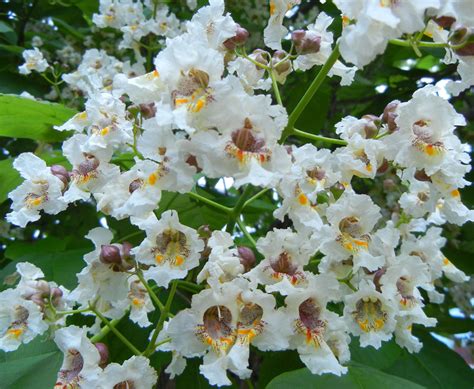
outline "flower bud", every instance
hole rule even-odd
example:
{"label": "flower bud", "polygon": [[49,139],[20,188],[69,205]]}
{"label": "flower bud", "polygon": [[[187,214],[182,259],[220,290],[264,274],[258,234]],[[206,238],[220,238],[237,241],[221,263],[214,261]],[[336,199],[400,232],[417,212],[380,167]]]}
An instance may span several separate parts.
{"label": "flower bud", "polygon": [[111,245],[103,245],[101,246],[100,257],[100,261],[105,264],[121,264],[122,261],[119,248],[117,246]]}
{"label": "flower bud", "polygon": [[396,110],[401,101],[395,100],[394,100],[387,105],[384,110],[382,118],[382,121],[388,125],[388,128],[389,132],[394,132],[398,130],[397,124],[396,124],[395,120],[398,115],[397,116]]}
{"label": "flower bud", "polygon": [[61,299],[63,295],[62,289],[55,287],[51,289],[51,300],[53,305],[55,306],[59,305]]}
{"label": "flower bud", "polygon": [[384,158],[382,162],[378,168],[376,174],[378,175],[382,175],[387,172],[388,168],[389,168],[389,164],[387,160],[387,159]]}
{"label": "flower bud", "polygon": [[272,66],[278,75],[284,75],[288,74],[291,70],[291,61],[288,59],[282,62],[282,61],[287,55],[286,51],[278,50],[274,52],[272,60]]}
{"label": "flower bud", "polygon": [[391,191],[395,189],[396,189],[397,186],[393,179],[385,179],[383,182],[383,187],[385,191]]}
{"label": "flower bud", "polygon": [[207,225],[201,225],[197,230],[199,237],[199,238],[203,239],[207,239],[206,240],[210,238],[212,234],[212,230],[210,229],[209,225],[205,224]]}
{"label": "flower bud", "polygon": [[251,57],[253,57],[255,61],[263,65],[267,66],[269,62],[268,57],[269,59],[270,55],[269,53],[265,51],[260,49],[256,49],[251,55]]}
{"label": "flower bud", "polygon": [[125,260],[130,258],[131,257],[131,253],[130,253],[133,247],[133,246],[130,242],[124,241],[122,244],[122,259],[124,259]]}
{"label": "flower bud", "polygon": [[454,17],[448,16],[441,16],[433,20],[441,27],[444,28],[449,29],[456,20]]}
{"label": "flower bud", "polygon": [[100,343],[95,343],[95,346],[100,356],[99,366],[103,368],[104,367],[107,365],[109,358],[109,353],[107,345],[99,342]]}
{"label": "flower bud", "polygon": [[431,178],[427,175],[424,169],[420,170],[417,170],[414,175],[414,178],[418,180],[418,181],[427,182],[431,182]]}
{"label": "flower bud", "polygon": [[244,266],[245,273],[252,269],[256,262],[256,260],[254,252],[249,248],[244,246],[240,246],[239,248],[238,246],[238,252],[240,259],[241,264]]}
{"label": "flower bud", "polygon": [[369,122],[364,126],[364,130],[366,139],[374,138],[378,133],[380,124],[381,123],[380,118],[374,115],[364,115],[361,119],[365,119]]}
{"label": "flower bud", "polygon": [[310,54],[319,52],[320,48],[321,41],[321,37],[317,35],[313,32],[309,32],[302,30],[297,30],[292,32],[291,37],[297,53],[301,55]]}
{"label": "flower bud", "polygon": [[44,298],[41,293],[36,293],[32,295],[28,298],[28,299],[40,307],[40,308],[42,311],[45,305],[45,301]]}
{"label": "flower bud", "polygon": [[139,104],[139,108],[143,118],[148,119],[155,117],[156,113],[156,108],[154,103],[150,103],[148,104]]}
{"label": "flower bud", "polygon": [[456,46],[462,46],[459,48],[455,48],[454,50],[457,55],[462,56],[474,56],[474,32],[471,28],[463,26],[457,26],[455,30],[449,39],[449,44]]}
{"label": "flower bud", "polygon": [[58,178],[63,182],[65,186],[68,185],[70,178],[68,171],[63,166],[59,165],[52,165],[50,168],[52,174]]}
{"label": "flower bud", "polygon": [[37,280],[36,289],[38,294],[39,294],[43,297],[49,297],[50,293],[50,288],[49,283],[43,280],[39,280],[38,282]]}
{"label": "flower bud", "polygon": [[242,46],[245,44],[249,36],[249,32],[244,28],[237,24],[236,34],[232,37],[226,40],[223,44],[227,49],[232,51],[236,48],[234,47]]}

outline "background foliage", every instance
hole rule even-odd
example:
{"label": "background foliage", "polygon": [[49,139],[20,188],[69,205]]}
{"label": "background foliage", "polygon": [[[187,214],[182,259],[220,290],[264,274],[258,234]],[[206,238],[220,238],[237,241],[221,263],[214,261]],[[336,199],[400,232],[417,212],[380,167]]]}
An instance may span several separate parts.
{"label": "background foliage", "polygon": [[[114,31],[99,31],[92,26],[91,17],[98,8],[98,0],[3,0],[0,4],[0,169],[0,211],[4,216],[11,207],[6,195],[21,181],[11,161],[22,152],[33,151],[49,164],[68,164],[58,151],[65,135],[54,131],[51,125],[62,124],[82,105],[82,96],[75,96],[67,107],[61,104],[31,101],[9,95],[26,91],[38,98],[49,92],[49,85],[36,73],[26,77],[18,74],[17,66],[22,63],[21,52],[30,47],[34,35],[42,37],[45,50],[53,53],[67,42],[81,53],[87,49],[85,36],[92,36],[93,43],[106,49],[109,54],[116,54]],[[381,350],[359,347],[356,342],[351,343],[352,361],[347,375],[341,378],[330,375],[314,376],[304,369],[295,352],[265,353],[254,350],[250,361],[254,372],[251,381],[257,388],[371,388],[472,388],[474,375],[460,356],[419,328],[424,347],[420,353],[413,355],[401,349],[392,341],[384,345]],[[347,115],[381,114],[386,104],[395,99],[408,100],[416,89],[427,83],[435,83],[455,76],[455,65],[443,65],[439,59],[445,56],[441,49],[425,49],[419,59],[410,48],[393,47],[358,74],[351,87],[340,87],[337,80],[327,80],[296,123],[298,129],[332,136],[335,122]],[[144,236],[127,221],[118,221],[97,213],[93,204],[81,203],[56,216],[47,215],[23,229],[0,222],[0,291],[10,286],[16,262],[28,261],[40,267],[48,279],[72,289],[76,282],[76,274],[83,266],[82,255],[92,249],[90,242],[83,238],[86,233],[105,219],[116,237],[127,237],[134,244],[138,244]],[[37,339],[13,354],[0,354],[0,387],[5,388],[52,388],[63,356],[49,339]],[[436,333],[450,339],[472,357],[473,328],[472,291],[453,292],[448,281],[443,284],[446,297],[444,304],[427,306],[427,314],[438,319]],[[195,228],[208,223],[212,229],[221,229],[227,220],[215,210],[185,195],[164,193],[159,208],[178,210],[182,223]],[[461,228],[448,225],[444,232],[449,241],[444,252],[457,267],[469,274],[473,273],[474,225],[470,223]],[[256,228],[256,238],[278,224],[271,215],[277,204],[270,191],[243,210],[246,224]],[[268,7],[263,0],[241,1],[227,1],[228,7],[237,21],[251,31],[254,45],[258,45],[263,22],[251,17],[251,7]],[[282,88],[283,101],[289,112],[295,106],[316,73],[316,69],[306,73],[293,73]],[[457,133],[463,141],[474,143],[474,93],[467,91],[450,101],[470,124]],[[209,385],[198,372],[198,363],[194,360],[182,376],[171,382],[164,373],[160,375],[160,387],[182,387],[205,388]],[[199,191],[224,205],[232,206],[237,196],[235,189],[229,189],[227,195],[215,190],[216,180],[209,180]],[[125,318],[117,327],[139,347],[146,346],[145,335]],[[308,15],[317,6],[328,14],[338,15],[331,3],[320,5],[318,1],[306,1],[289,23],[294,23],[303,15]],[[130,357],[130,353],[109,334],[104,340],[109,345],[112,360],[120,362]],[[192,15],[182,1],[172,1],[167,3],[179,17],[188,18]],[[371,187],[361,182],[357,191],[375,196],[384,187],[382,178]],[[189,305],[191,293],[181,289],[172,312]],[[169,363],[170,355],[157,354],[151,359],[158,372]],[[465,188],[462,192],[463,200],[468,207],[474,208],[474,188]],[[249,385],[233,378],[234,388]],[[75,320],[76,324],[91,324],[84,318]],[[337,32],[342,27],[335,22],[333,27]],[[453,310],[464,315],[451,316]],[[238,239],[245,246],[245,236]]]}

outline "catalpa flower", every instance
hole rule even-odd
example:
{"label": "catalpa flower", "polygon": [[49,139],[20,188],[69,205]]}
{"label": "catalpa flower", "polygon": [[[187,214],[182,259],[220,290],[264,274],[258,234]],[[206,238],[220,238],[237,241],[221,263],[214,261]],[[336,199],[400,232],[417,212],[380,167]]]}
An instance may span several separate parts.
{"label": "catalpa flower", "polygon": [[29,75],[32,71],[36,71],[40,73],[44,72],[49,66],[48,62],[44,59],[43,55],[39,49],[35,47],[34,49],[30,50],[24,50],[22,54],[25,61],[25,63],[18,68],[20,74]]}
{"label": "catalpa flower", "polygon": [[311,277],[307,288],[296,289],[288,295],[285,300],[286,307],[285,311],[287,320],[281,323],[282,326],[289,325],[291,333],[290,342],[290,348],[296,348],[303,362],[313,374],[330,373],[340,375],[347,372],[347,368],[339,364],[348,361],[348,345],[350,338],[345,334],[346,326],[341,317],[325,308],[329,300],[335,301],[340,298],[339,283],[335,278],[325,275],[318,275]]}
{"label": "catalpa flower", "polygon": [[147,238],[137,247],[132,250],[137,262],[150,266],[144,272],[145,278],[154,280],[158,286],[166,288],[171,280],[184,278],[190,269],[197,267],[199,263],[200,253],[204,249],[204,244],[194,229],[183,225],[179,222],[177,212],[170,210],[163,213],[158,221],[154,215],[143,222],[139,227],[146,231]]}
{"label": "catalpa flower", "polygon": [[44,322],[42,313],[39,306],[32,301],[21,298],[21,289],[8,289],[0,293],[0,349],[4,351],[14,351],[23,343],[29,343],[37,336],[42,334],[48,329],[48,325]]}
{"label": "catalpa flower", "polygon": [[301,0],[270,0],[269,5],[269,9],[270,17],[267,26],[264,31],[264,41],[267,46],[275,50],[282,50],[281,42],[282,38],[287,34],[288,30],[287,28],[283,26],[283,20],[287,12],[296,5],[300,4]]}
{"label": "catalpa flower", "polygon": [[369,345],[377,349],[381,347],[382,341],[388,341],[392,336],[396,323],[395,319],[396,309],[391,300],[381,293],[376,290],[373,283],[363,279],[359,285],[358,291],[352,294],[346,295],[344,301],[345,305],[344,310],[344,319],[349,330],[352,334],[359,337],[361,346],[365,347]]}
{"label": "catalpa flower", "polygon": [[47,167],[46,163],[32,153],[23,153],[14,160],[13,167],[18,170],[25,181],[15,189],[8,195],[12,202],[12,211],[7,216],[7,220],[12,223],[21,227],[25,227],[29,222],[39,220],[41,211],[50,214],[56,214],[67,208],[67,204],[62,197],[62,193],[69,179],[64,168],[64,174],[54,174],[52,168]]}

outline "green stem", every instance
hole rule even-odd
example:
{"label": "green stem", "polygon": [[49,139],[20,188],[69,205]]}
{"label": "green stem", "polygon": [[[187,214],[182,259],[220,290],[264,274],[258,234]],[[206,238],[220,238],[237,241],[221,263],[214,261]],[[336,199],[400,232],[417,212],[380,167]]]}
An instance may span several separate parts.
{"label": "green stem", "polygon": [[141,355],[140,351],[130,342],[129,342],[127,338],[116,329],[108,319],[104,317],[101,313],[92,306],[90,306],[90,310],[95,313],[100,320],[104,322],[107,327],[109,327],[112,332],[136,355]]}
{"label": "green stem", "polygon": [[145,287],[151,298],[158,307],[161,313],[162,312],[163,312],[165,307],[164,306],[161,302],[148,283],[143,276],[143,275],[140,270],[137,270],[136,273],[135,273],[143,285]]}
{"label": "green stem", "polygon": [[236,223],[236,219],[239,217],[242,210],[252,190],[253,190],[251,185],[247,185],[244,190],[244,191],[231,211],[228,223],[227,224],[226,231],[231,234],[232,234],[233,231]]}
{"label": "green stem", "polygon": [[156,349],[156,341],[165,321],[168,316],[169,311],[177,289],[178,283],[176,282],[172,282],[170,291],[164,309],[161,313],[158,322],[151,339],[150,343],[146,349],[143,354],[147,356],[151,355]]}
{"label": "green stem", "polygon": [[226,213],[231,213],[232,209],[207,198],[198,194],[199,193],[193,192],[188,192],[187,194],[191,197],[192,197],[210,206],[220,210]]}
{"label": "green stem", "polygon": [[290,133],[290,135],[296,135],[305,138],[317,141],[321,141],[334,144],[341,145],[347,145],[346,141],[340,139],[336,139],[322,136],[309,133],[295,129],[293,129]]}
{"label": "green stem", "polygon": [[320,70],[307,90],[290,115],[287,126],[283,132],[281,142],[282,144],[286,139],[290,135],[297,120],[302,113],[305,108],[309,103],[316,92],[322,84],[326,77],[329,72],[337,60],[340,54],[339,49],[339,44],[337,43],[332,52],[325,63]]}
{"label": "green stem", "polygon": [[273,70],[269,71],[272,82],[272,85],[275,96],[276,99],[278,104],[283,106],[283,105],[276,78]]}
{"label": "green stem", "polygon": [[130,238],[143,234],[143,232],[144,231],[140,230],[129,234],[122,237],[117,240],[117,243],[120,243],[125,241]]}
{"label": "green stem", "polygon": [[[98,342],[104,338],[111,330],[109,326],[105,326],[103,327],[102,327],[99,333],[95,335],[90,339],[92,343],[94,343]],[[120,319],[115,319],[109,322],[111,327],[115,327],[121,320],[123,318],[118,318]]]}
{"label": "green stem", "polygon": [[175,282],[177,283],[178,287],[182,287],[185,289],[195,292],[200,292],[203,288],[204,290],[204,286],[195,284],[191,282],[182,280],[176,280]]}
{"label": "green stem", "polygon": [[[416,43],[418,47],[437,48],[444,48],[449,47],[449,44],[445,43],[429,42],[424,41],[420,41]],[[392,39],[388,42],[394,45],[406,47],[412,47],[412,42],[410,41],[399,39]]]}
{"label": "green stem", "polygon": [[268,188],[264,188],[266,189],[263,189],[253,196],[246,201],[245,202],[242,208],[243,209],[244,209],[254,201],[260,197],[264,194],[270,189]]}
{"label": "green stem", "polygon": [[91,311],[90,308],[82,308],[84,309],[80,309],[65,311],[55,311],[56,314],[61,315],[77,314],[78,313],[90,312]]}
{"label": "green stem", "polygon": [[248,231],[246,226],[244,222],[238,217],[236,220],[236,222],[243,234],[244,234],[254,247],[256,247],[256,242]]}

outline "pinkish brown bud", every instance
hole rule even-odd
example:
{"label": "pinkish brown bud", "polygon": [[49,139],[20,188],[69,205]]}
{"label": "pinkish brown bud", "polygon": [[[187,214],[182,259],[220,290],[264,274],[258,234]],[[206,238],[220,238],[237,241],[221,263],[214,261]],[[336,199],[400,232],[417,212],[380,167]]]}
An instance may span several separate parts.
{"label": "pinkish brown bud", "polygon": [[254,252],[249,248],[244,246],[240,246],[239,248],[238,246],[238,252],[240,259],[241,264],[244,266],[245,272],[247,272],[252,269],[256,262],[256,260]]}
{"label": "pinkish brown bud", "polygon": [[456,20],[454,17],[448,16],[442,16],[435,19],[434,20],[437,24],[443,28],[448,29],[451,27]]}
{"label": "pinkish brown bud", "polygon": [[252,54],[253,58],[254,56],[255,61],[263,65],[267,66],[269,62],[268,58],[270,58],[270,54],[269,53],[265,51],[260,49],[256,49]]}
{"label": "pinkish brown bud", "polygon": [[43,280],[39,280],[38,282],[37,280],[36,287],[37,293],[38,293],[43,297],[49,297],[50,293],[50,288],[49,283]]}
{"label": "pinkish brown bud", "polygon": [[381,124],[380,118],[374,115],[365,115],[361,118],[367,120],[367,124],[364,127],[365,137],[368,139],[373,138],[378,134],[379,130],[380,122]]}
{"label": "pinkish brown bud", "polygon": [[100,257],[100,261],[105,264],[121,264],[122,261],[120,253],[120,249],[116,246],[112,245],[103,245],[101,246]]}
{"label": "pinkish brown bud", "polygon": [[313,32],[309,32],[302,30],[297,30],[292,33],[291,37],[297,53],[301,55],[315,53],[319,52],[320,48],[321,41],[321,37],[317,35]]}
{"label": "pinkish brown bud", "polygon": [[41,293],[36,293],[32,295],[27,299],[38,305],[41,309],[41,310],[43,309],[45,305],[45,301],[44,298]]}
{"label": "pinkish brown bud", "polygon": [[100,343],[95,343],[95,346],[99,353],[100,357],[99,366],[104,367],[107,365],[109,358],[109,353],[107,345],[99,342]]}
{"label": "pinkish brown bud", "polygon": [[212,230],[210,229],[209,225],[205,224],[207,225],[201,225],[197,230],[198,234],[201,239],[206,239],[206,240],[210,238],[212,234]]}
{"label": "pinkish brown bud", "polygon": [[61,180],[66,187],[70,181],[70,177],[68,171],[63,166],[59,165],[52,165],[50,168],[52,174]]}
{"label": "pinkish brown bud", "polygon": [[143,118],[148,119],[155,117],[156,113],[156,108],[154,103],[150,103],[148,104],[139,104],[139,108]]}
{"label": "pinkish brown bud", "polygon": [[384,110],[382,118],[382,121],[388,125],[388,128],[389,132],[394,132],[398,130],[398,127],[395,121],[395,120],[398,115],[396,114],[396,110],[401,101],[395,100],[394,100],[387,105]]}
{"label": "pinkish brown bud", "polygon": [[239,46],[243,46],[246,42],[249,36],[249,32],[244,28],[239,25],[237,25],[236,34],[232,37],[226,40],[223,44],[228,50],[233,50],[237,47]]}
{"label": "pinkish brown bud", "polygon": [[124,241],[122,244],[122,258],[124,259],[128,259],[132,256],[131,255],[130,253],[133,247],[133,246],[130,242]]}
{"label": "pinkish brown bud", "polygon": [[383,182],[383,186],[384,190],[388,191],[392,191],[392,190],[396,189],[397,186],[394,180],[392,179],[385,179]]}
{"label": "pinkish brown bud", "polygon": [[286,51],[278,50],[274,52],[272,60],[272,64],[273,68],[279,75],[288,73],[291,69],[291,61],[288,59],[283,61],[283,60],[287,55]]}

